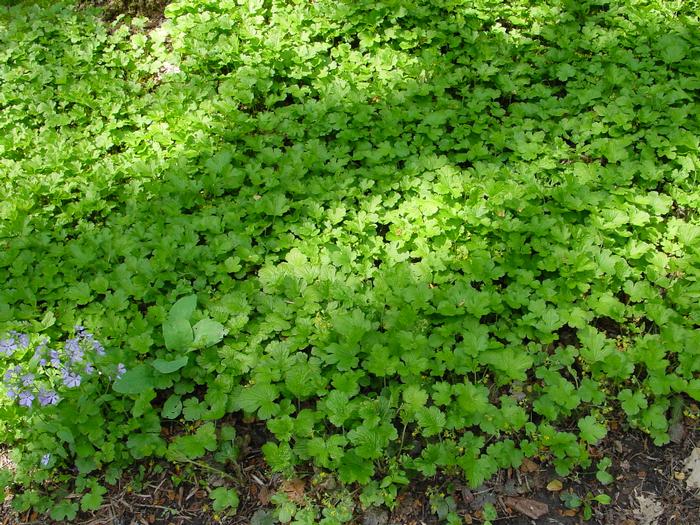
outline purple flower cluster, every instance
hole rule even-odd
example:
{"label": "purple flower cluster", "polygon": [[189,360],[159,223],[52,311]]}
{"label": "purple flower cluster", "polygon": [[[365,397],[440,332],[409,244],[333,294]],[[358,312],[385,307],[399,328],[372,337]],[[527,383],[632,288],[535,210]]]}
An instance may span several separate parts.
{"label": "purple flower cluster", "polygon": [[56,392],[37,385],[35,374],[25,371],[21,365],[16,365],[4,372],[3,380],[6,390],[6,395],[13,400],[17,400],[19,405],[28,408],[32,406],[34,401],[38,399],[39,404],[43,406],[57,404],[60,399]]}
{"label": "purple flower cluster", "polygon": [[18,350],[27,348],[29,345],[29,339],[28,335],[14,331],[10,331],[8,339],[0,340],[0,355],[11,356]]}
{"label": "purple flower cluster", "polygon": [[[74,337],[68,339],[60,349],[52,349],[48,347],[48,339],[41,340],[36,346],[33,357],[29,362],[24,363],[27,369],[18,364],[8,369],[4,374],[2,380],[8,397],[24,407],[32,407],[36,401],[40,406],[56,405],[61,399],[56,390],[61,387],[71,389],[79,387],[84,378],[100,372],[94,363],[106,354],[104,347],[85,327],[77,325]],[[10,331],[9,338],[0,341],[0,355],[11,357],[20,349],[27,349],[31,343],[28,335]],[[115,370],[117,379],[127,371],[124,365],[120,362]],[[43,379],[40,383],[36,378],[37,374]]]}

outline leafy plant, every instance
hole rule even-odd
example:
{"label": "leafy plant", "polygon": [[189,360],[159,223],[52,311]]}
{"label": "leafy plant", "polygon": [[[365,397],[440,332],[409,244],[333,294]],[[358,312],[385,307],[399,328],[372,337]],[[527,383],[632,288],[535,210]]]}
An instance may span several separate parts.
{"label": "leafy plant", "polygon": [[[477,488],[502,468],[516,468],[526,457],[548,458],[561,477],[592,465],[591,448],[607,436],[609,420],[622,420],[663,445],[684,401],[700,399],[697,270],[699,261],[697,75],[697,2],[670,7],[660,0],[639,3],[543,3],[402,2],[172,1],[157,28],[136,17],[106,23],[99,11],[48,0],[14,5],[0,12],[0,189],[7,197],[0,205],[0,357],[7,374],[0,399],[0,439],[13,449],[17,468],[0,474],[17,510],[33,509],[64,519],[94,509],[121,472],[148,457],[216,467],[237,459],[236,433],[221,421],[231,415],[264,422],[272,437],[261,448],[270,469],[291,475],[303,464],[330,473],[342,483],[361,485],[365,502],[392,504],[408,480],[447,470]],[[278,517],[284,521],[341,523],[352,510],[310,512],[278,497]],[[48,367],[53,355],[34,352],[45,338],[68,368]],[[74,358],[104,343],[104,361]],[[598,480],[610,482],[608,461],[597,463]],[[75,325],[87,326],[95,336],[70,334]],[[178,429],[174,436],[161,433],[164,422]],[[43,488],[48,481],[58,489],[50,499]]]}
{"label": "leafy plant", "polygon": [[563,492],[560,497],[567,507],[573,509],[582,509],[582,518],[587,521],[590,520],[593,514],[593,506],[596,504],[606,505],[611,502],[611,498],[606,494],[593,495],[590,491],[583,498],[573,493],[569,492]]}

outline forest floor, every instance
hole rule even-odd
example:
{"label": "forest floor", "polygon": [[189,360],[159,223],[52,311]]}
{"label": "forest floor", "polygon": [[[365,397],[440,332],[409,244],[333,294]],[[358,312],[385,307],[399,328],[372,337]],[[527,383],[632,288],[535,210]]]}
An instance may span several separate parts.
{"label": "forest floor", "polygon": [[[617,430],[600,443],[594,453],[612,457],[614,482],[606,486],[597,481],[594,473],[581,473],[564,481],[551,470],[531,461],[524,462],[520,469],[506,471],[477,490],[471,490],[458,478],[439,476],[408,485],[398,498],[398,504],[392,512],[380,508],[362,509],[357,501],[357,518],[352,525],[438,525],[441,503],[452,506],[467,524],[484,522],[481,510],[486,503],[492,503],[498,511],[496,523],[504,525],[558,524],[567,525],[586,523],[593,525],[695,525],[700,523],[700,490],[689,485],[700,480],[700,429],[697,420],[688,419],[674,431],[674,442],[664,447],[654,446],[646,435],[636,431]],[[230,472],[238,478],[241,502],[236,516],[219,516],[210,509],[207,492],[199,488],[201,479],[206,477],[209,485],[216,485],[222,478],[201,468],[194,468],[186,474],[165,464],[147,464],[141,474],[136,470],[123,478],[118,486],[114,486],[99,512],[82,516],[74,523],[84,525],[259,525],[279,523],[274,519],[269,497],[280,490],[299,503],[324,500],[333,490],[335,481],[312,482],[315,473],[308,471],[308,477],[285,481],[268,471],[259,450],[269,435],[259,424],[246,427],[249,445],[242,455],[238,472]],[[47,523],[46,518],[30,512],[19,516],[6,506],[0,512],[0,525],[37,525]],[[607,493],[613,499],[609,505],[593,505],[591,519],[583,520],[586,494]],[[576,494],[582,501],[578,508],[566,503],[567,495]]]}

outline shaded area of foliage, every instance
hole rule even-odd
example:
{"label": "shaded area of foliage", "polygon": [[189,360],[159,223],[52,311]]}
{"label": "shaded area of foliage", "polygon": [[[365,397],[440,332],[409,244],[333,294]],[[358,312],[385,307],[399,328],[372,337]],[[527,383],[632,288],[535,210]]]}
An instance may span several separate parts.
{"label": "shaded area of foliage", "polygon": [[161,20],[163,11],[169,0],[86,0],[82,7],[91,6],[96,6],[101,8],[103,12],[102,19],[111,20],[120,16],[141,16],[149,18],[155,23]]}
{"label": "shaded area of foliage", "polygon": [[[605,435],[610,412],[624,413],[628,424],[649,433],[658,445],[666,442],[671,408],[700,397],[698,327],[698,109],[700,41],[693,3],[559,2],[286,2],[180,1],[167,6],[163,25],[146,32],[143,21],[111,28],[90,13],[61,4],[15,7],[0,17],[0,188],[11,197],[0,203],[0,320],[6,327],[60,338],[76,324],[87,326],[102,338],[115,360],[137,371],[127,395],[76,396],[40,413],[2,400],[0,426],[4,440],[22,449],[15,483],[72,479],[77,464],[77,491],[85,491],[105,467],[109,481],[134,460],[181,451],[191,461],[223,448],[216,461],[235,460],[232,431],[212,424],[230,412],[264,420],[275,439],[262,447],[271,468],[288,474],[305,461],[364,487],[364,502],[394,504],[396,491],[410,476],[459,471],[472,487],[531,456],[550,460],[561,475],[592,465],[591,450]],[[183,366],[163,373],[151,360],[175,361],[185,346],[169,345],[168,311],[176,299],[193,294],[200,304],[191,321],[214,320],[228,331],[221,344],[198,348]],[[185,440],[173,441],[162,432],[162,419],[179,419]],[[34,489],[14,498],[19,506],[49,506]],[[36,468],[45,453],[61,458],[54,473]]]}

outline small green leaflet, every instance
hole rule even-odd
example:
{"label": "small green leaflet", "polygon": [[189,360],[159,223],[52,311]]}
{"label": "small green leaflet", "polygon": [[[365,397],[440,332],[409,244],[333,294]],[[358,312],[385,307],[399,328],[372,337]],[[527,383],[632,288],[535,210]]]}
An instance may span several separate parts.
{"label": "small green leaflet", "polygon": [[526,374],[533,364],[533,359],[522,346],[517,348],[506,348],[498,350],[489,350],[482,353],[480,359],[482,362],[491,366],[496,370],[503,373],[510,379],[520,381],[526,380]]}
{"label": "small green leaflet", "polygon": [[581,356],[589,363],[595,363],[604,360],[613,350],[612,342],[601,333],[591,326],[587,326],[579,330],[579,338],[582,344],[580,351]]}
{"label": "small green leaflet", "polygon": [[681,61],[686,55],[688,51],[688,42],[678,35],[670,34],[666,34],[660,38],[658,44],[663,60],[668,63],[673,63]]}
{"label": "small green leaflet", "polygon": [[82,511],[87,512],[93,511],[98,509],[102,504],[103,499],[103,495],[107,492],[107,489],[96,483],[92,486],[92,490],[84,495],[81,499],[80,507]]}
{"label": "small green leaflet", "polygon": [[273,385],[264,383],[258,383],[242,388],[239,392],[237,397],[234,402],[236,408],[252,414],[258,410],[258,416],[262,419],[267,419],[276,414],[279,410],[279,405],[275,403],[279,393],[277,387]]}
{"label": "small green leaflet", "polygon": [[416,413],[416,419],[422,430],[422,434],[427,437],[433,436],[439,434],[444,429],[446,422],[446,417],[439,408],[435,406],[428,407],[430,408],[420,407]]}
{"label": "small green leaflet", "polygon": [[212,346],[220,342],[226,334],[226,330],[222,324],[211,319],[202,319],[194,325],[193,329],[194,337],[194,346],[198,348],[204,348]]}
{"label": "small green leaflet", "polygon": [[420,409],[425,406],[428,400],[428,394],[417,385],[408,385],[403,391],[402,395],[404,403],[404,409],[411,414],[413,414]]}
{"label": "small green leaflet", "polygon": [[273,471],[282,472],[288,471],[293,467],[295,456],[288,443],[280,443],[279,445],[272,442],[268,442],[261,447],[263,453],[268,464]]}
{"label": "small green leaflet", "polygon": [[470,457],[465,455],[458,460],[458,464],[463,470],[471,488],[476,488],[480,486],[498,470],[498,467],[495,460],[489,456],[485,455],[478,458]]}
{"label": "small green leaflet", "polygon": [[637,391],[634,392],[629,389],[624,389],[618,394],[618,398],[624,411],[625,411],[628,416],[634,416],[639,414],[640,410],[647,408],[648,404],[644,393]]}
{"label": "small green leaflet", "polygon": [[374,472],[373,462],[365,459],[361,457],[351,449],[343,456],[338,470],[340,480],[345,483],[352,483],[357,482],[361,484],[368,484]]}
{"label": "small green leaflet", "polygon": [[225,510],[229,510],[234,513],[239,504],[239,497],[237,493],[234,489],[230,489],[223,487],[218,487],[210,492],[209,496],[212,500],[212,507],[215,512],[220,512]]}
{"label": "small green leaflet", "polygon": [[188,357],[189,356],[185,355],[170,361],[161,359],[155,359],[152,363],[153,367],[159,372],[163,374],[167,374],[172,373],[180,369],[186,365],[188,361]]}
{"label": "small green leaflet", "polygon": [[196,459],[204,455],[208,451],[216,451],[217,441],[214,423],[208,422],[198,428],[194,435],[177,436],[168,447],[167,456],[174,461],[185,459]]}
{"label": "small green leaflet", "polygon": [[161,413],[162,416],[167,419],[175,419],[181,414],[183,406],[180,395],[172,394],[164,404]]}
{"label": "small green leaflet", "polygon": [[50,515],[53,520],[60,521],[70,521],[74,520],[77,514],[78,508],[78,503],[74,503],[67,500],[62,500],[61,502],[54,505],[50,512]]}
{"label": "small green leaflet", "polygon": [[204,402],[200,402],[197,397],[188,397],[183,403],[183,417],[188,421],[196,421],[202,418],[207,411],[207,404]]}
{"label": "small green leaflet", "polygon": [[581,438],[590,444],[596,444],[607,434],[607,430],[605,426],[597,422],[596,418],[592,416],[586,416],[578,421],[578,426],[581,432]]}
{"label": "small green leaflet", "polygon": [[344,392],[336,390],[332,390],[326,397],[324,401],[324,407],[329,421],[337,427],[341,427],[349,417],[353,414],[354,410],[353,406],[350,403],[350,398],[348,394]]}

